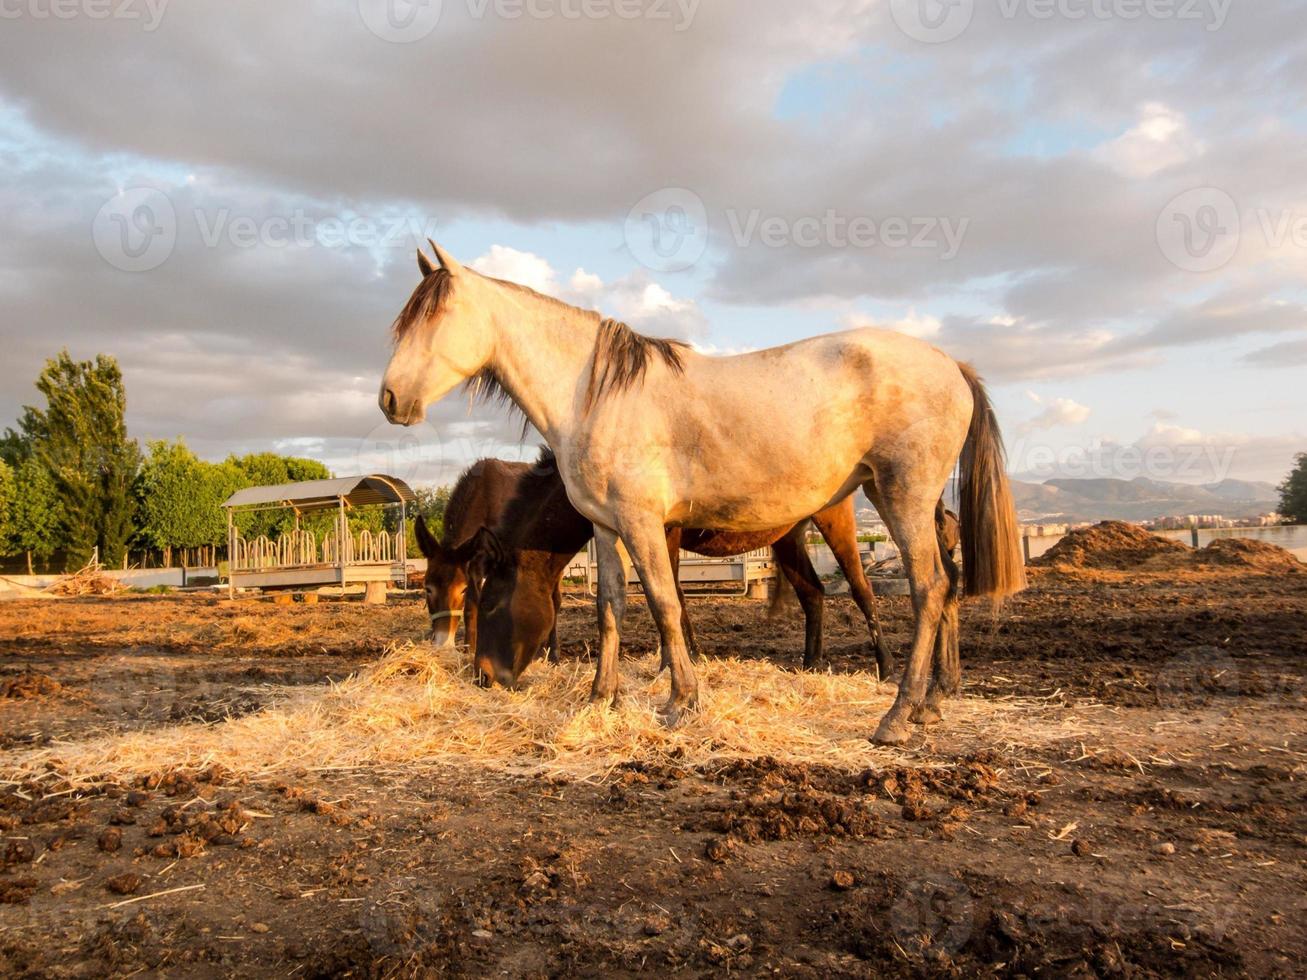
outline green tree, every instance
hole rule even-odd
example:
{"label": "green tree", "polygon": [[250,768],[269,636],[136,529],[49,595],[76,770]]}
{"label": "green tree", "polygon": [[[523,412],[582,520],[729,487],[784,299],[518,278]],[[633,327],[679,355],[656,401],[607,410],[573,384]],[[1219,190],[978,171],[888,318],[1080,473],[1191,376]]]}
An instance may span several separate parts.
{"label": "green tree", "polygon": [[12,544],[15,528],[13,520],[16,497],[16,479],[12,467],[0,458],[0,547],[4,548],[6,554],[14,553]]}
{"label": "green tree", "polygon": [[15,469],[15,495],[11,513],[11,531],[10,546],[12,553],[25,553],[28,573],[33,574],[33,555],[46,560],[61,545],[62,511],[54,482],[45,466],[33,455],[29,454]]}
{"label": "green tree", "polygon": [[135,483],[139,520],[138,539],[143,545],[162,551],[165,563],[171,566],[173,548],[194,548],[225,543],[226,519],[221,504],[244,483],[244,474],[231,463],[214,464],[198,459],[179,438],[176,442],[152,441]]}
{"label": "green tree", "polygon": [[417,500],[407,508],[407,554],[410,558],[421,557],[421,552],[417,542],[415,529],[417,516],[422,516],[430,532],[439,540],[443,537],[444,527],[444,516],[452,491],[451,486],[417,487],[414,490]]}
{"label": "green tree", "polygon": [[121,371],[114,357],[99,354],[94,361],[74,361],[66,350],[47,363],[35,385],[48,402],[45,410],[26,406],[20,433],[6,434],[5,453],[24,442],[51,477],[62,512],[64,545],[69,549],[69,566],[84,563],[96,547],[103,562],[115,564],[122,559],[133,528],[135,504],[132,487],[140,459],[139,446],[127,436],[125,418],[126,396]]}
{"label": "green tree", "polygon": [[[246,486],[267,486],[321,479],[329,479],[332,475],[325,465],[318,461],[304,458],[283,456],[275,453],[259,453],[229,457],[227,463],[240,473],[242,481],[231,490]],[[293,528],[295,524],[294,514],[277,508],[263,511],[246,512],[237,516],[237,525],[242,535],[248,539],[262,535],[275,537]],[[313,523],[315,532],[323,519],[315,518]],[[325,518],[328,527],[331,518]]]}
{"label": "green tree", "polygon": [[1307,523],[1307,453],[1299,453],[1295,460],[1295,467],[1279,487],[1280,497],[1279,512],[1296,523]]}

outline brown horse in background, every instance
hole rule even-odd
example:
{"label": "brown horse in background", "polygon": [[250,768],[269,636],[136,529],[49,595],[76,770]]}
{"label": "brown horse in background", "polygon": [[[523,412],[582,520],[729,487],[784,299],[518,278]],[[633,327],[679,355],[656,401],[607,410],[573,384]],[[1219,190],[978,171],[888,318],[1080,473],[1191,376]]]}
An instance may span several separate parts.
{"label": "brown horse in background", "polygon": [[[559,584],[566,567],[593,536],[593,525],[571,505],[552,453],[546,450],[530,475],[522,479],[496,530],[486,527],[475,537],[471,573],[478,582],[478,615],[482,626],[474,650],[474,661],[483,677],[512,686],[535,657],[548,631],[556,630]],[[669,557],[677,572],[681,548],[710,557],[730,556],[771,545],[781,572],[794,587],[804,609],[806,624],[804,667],[814,667],[821,661],[824,588],[806,552],[807,519],[791,526],[755,532],[727,532],[673,527],[665,530]],[[832,548],[865,618],[883,678],[894,668],[876,619],[874,599],[858,556],[852,497],[811,517]],[[693,649],[698,648],[681,594],[682,627]]]}
{"label": "brown horse in background", "polygon": [[529,464],[486,458],[473,463],[456,481],[444,513],[444,531],[438,542],[420,515],[415,522],[415,534],[420,551],[427,560],[424,589],[431,626],[432,641],[439,646],[453,646],[456,637],[458,621],[463,619],[466,644],[475,650],[477,626],[475,602],[468,602],[469,580],[466,566],[474,551],[473,539],[479,528],[496,524],[521,481],[530,469]]}

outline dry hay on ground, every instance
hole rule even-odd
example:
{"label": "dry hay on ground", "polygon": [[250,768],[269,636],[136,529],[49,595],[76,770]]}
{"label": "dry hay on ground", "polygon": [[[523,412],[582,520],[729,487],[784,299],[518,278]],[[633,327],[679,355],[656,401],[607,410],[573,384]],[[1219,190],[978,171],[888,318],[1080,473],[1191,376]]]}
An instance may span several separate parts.
{"label": "dry hay on ground", "polygon": [[1304,570],[1303,563],[1291,552],[1279,546],[1266,542],[1243,538],[1216,538],[1194,555],[1200,565],[1249,568],[1261,571],[1298,573]]}
{"label": "dry hay on ground", "polygon": [[[253,778],[297,770],[412,768],[425,765],[453,765],[599,781],[624,762],[668,762],[691,768],[764,755],[792,763],[824,765],[852,771],[911,759],[922,765],[921,753],[873,747],[866,739],[894,697],[894,688],[869,674],[789,673],[765,661],[711,660],[699,666],[702,707],[673,729],[657,719],[655,706],[666,697],[667,679],[659,676],[657,655],[622,662],[622,698],[616,709],[587,705],[593,667],[584,661],[535,667],[523,691],[485,690],[473,684],[462,653],[406,643],[358,674],[326,690],[299,691],[264,711],[218,723],[121,734],[0,754],[0,770],[21,778],[53,770],[74,779],[118,779],[216,765]],[[959,752],[1006,746],[1041,746],[1084,737],[1086,731],[1059,706],[1035,699],[963,699],[950,703],[940,735]],[[926,765],[948,763],[948,756],[924,759]]]}
{"label": "dry hay on ground", "polygon": [[1034,566],[1109,569],[1131,569],[1162,556],[1175,557],[1185,554],[1188,549],[1181,543],[1157,536],[1137,525],[1119,521],[1106,521],[1096,525],[1071,531],[1046,552],[1031,562]]}

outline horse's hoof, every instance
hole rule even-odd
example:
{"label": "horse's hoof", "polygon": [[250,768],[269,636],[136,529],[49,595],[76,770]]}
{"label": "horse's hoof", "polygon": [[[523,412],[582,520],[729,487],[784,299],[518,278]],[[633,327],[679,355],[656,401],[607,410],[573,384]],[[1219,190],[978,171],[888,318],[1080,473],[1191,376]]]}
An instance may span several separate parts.
{"label": "horse's hoof", "polygon": [[880,724],[876,732],[870,740],[875,744],[887,746],[895,746],[904,744],[909,740],[910,730],[907,724],[885,718]]}
{"label": "horse's hoof", "polygon": [[911,714],[909,720],[914,724],[927,726],[939,723],[942,719],[942,714],[938,708],[929,704],[922,704],[915,708]]}
{"label": "horse's hoof", "polygon": [[594,692],[589,696],[588,703],[592,705],[605,707],[617,705],[619,698],[619,693],[615,691],[611,693]]}
{"label": "horse's hoof", "polygon": [[676,728],[696,706],[694,702],[679,704],[672,700],[670,700],[658,708],[658,718],[666,728]]}

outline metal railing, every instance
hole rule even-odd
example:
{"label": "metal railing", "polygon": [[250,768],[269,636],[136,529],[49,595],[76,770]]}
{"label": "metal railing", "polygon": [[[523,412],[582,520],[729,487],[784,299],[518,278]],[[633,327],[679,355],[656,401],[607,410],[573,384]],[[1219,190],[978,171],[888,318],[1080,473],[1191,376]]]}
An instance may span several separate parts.
{"label": "metal railing", "polygon": [[248,540],[234,532],[231,542],[230,568],[234,571],[253,571],[321,565],[392,564],[406,559],[406,540],[400,532],[373,532],[367,529],[344,536],[343,562],[338,534],[333,530],[324,534],[320,548],[314,533],[304,529],[295,529],[273,540],[264,535]]}

